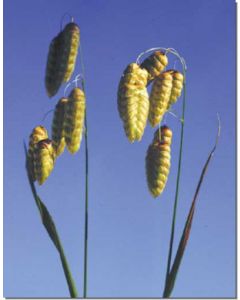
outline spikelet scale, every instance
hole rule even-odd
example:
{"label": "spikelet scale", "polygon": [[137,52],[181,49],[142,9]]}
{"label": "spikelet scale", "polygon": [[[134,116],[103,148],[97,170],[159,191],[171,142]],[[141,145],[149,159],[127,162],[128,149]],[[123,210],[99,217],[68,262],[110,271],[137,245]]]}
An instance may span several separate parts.
{"label": "spikelet scale", "polygon": [[54,149],[52,145],[52,141],[49,139],[45,139],[40,141],[36,144],[34,151],[34,169],[37,182],[38,181],[39,185],[42,185],[46,180],[49,176],[53,169],[56,155]]}
{"label": "spikelet scale", "polygon": [[65,114],[66,106],[68,99],[66,98],[61,98],[58,102],[55,108],[53,120],[52,125],[52,139],[53,147],[55,150],[57,156],[59,156],[64,151],[65,145],[64,131],[63,127]]}
{"label": "spikelet scale", "polygon": [[159,130],[156,131],[153,141],[150,145],[147,151],[146,160],[146,174],[148,186],[149,190],[154,197],[158,196],[162,193],[165,187],[168,178],[170,167],[171,153],[171,149],[172,131],[166,126],[161,126],[160,140],[159,137]]}
{"label": "spikelet scale", "polygon": [[80,145],[82,137],[84,123],[85,109],[85,96],[83,91],[79,88],[74,88],[70,94],[68,98],[68,101],[66,105],[66,108],[63,128],[64,126],[64,133],[66,145],[69,151],[69,152],[73,154],[79,150]]}
{"label": "spikelet scale", "polygon": [[137,64],[133,63],[126,68],[122,77],[119,84],[118,93],[118,108],[119,114],[123,122],[126,135],[130,142],[140,141],[143,135],[146,126],[148,113],[149,109],[149,104],[148,93],[146,87],[148,75],[147,70],[141,69]]}
{"label": "spikelet scale", "polygon": [[148,118],[151,125],[153,127],[157,126],[160,122],[168,107],[168,105],[170,98],[172,89],[172,85],[173,79],[171,73],[168,71],[166,71],[162,73],[154,80],[150,96],[149,98],[150,104],[149,114]]}
{"label": "spikelet scale", "polygon": [[156,51],[148,57],[142,62],[141,67],[147,70],[149,74],[148,81],[152,81],[154,79],[158,76],[159,76],[161,72],[165,69],[168,63],[168,59],[166,55],[161,51]]}

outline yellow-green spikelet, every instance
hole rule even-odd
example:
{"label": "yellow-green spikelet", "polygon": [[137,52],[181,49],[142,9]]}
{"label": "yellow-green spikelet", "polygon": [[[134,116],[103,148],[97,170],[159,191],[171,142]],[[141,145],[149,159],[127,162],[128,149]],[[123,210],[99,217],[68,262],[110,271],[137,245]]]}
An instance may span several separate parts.
{"label": "yellow-green spikelet", "polygon": [[78,52],[78,50],[80,39],[80,31],[78,25],[74,23],[68,23],[63,31],[63,36],[64,42],[66,49],[65,53],[68,58],[67,60],[67,64],[65,74],[63,81],[65,82],[69,81],[74,70],[75,65]]}
{"label": "yellow-green spikelet", "polygon": [[167,180],[169,175],[171,155],[171,151],[172,131],[166,126],[162,126],[159,139],[159,130],[156,131],[153,142],[150,145],[147,151],[146,160],[146,174],[148,187],[153,197],[159,196],[163,191],[166,185]]}
{"label": "yellow-green spikelet", "polygon": [[52,141],[49,139],[45,139],[40,141],[36,144],[34,151],[34,169],[37,182],[38,181],[39,185],[42,185],[46,180],[49,176],[53,169],[55,161],[56,156],[55,151],[52,145]]}
{"label": "yellow-green spikelet", "polygon": [[32,131],[32,132],[29,138],[29,142],[28,155],[27,154],[28,158],[27,164],[28,162],[29,175],[30,175],[32,180],[35,181],[36,179],[34,169],[34,150],[35,146],[38,142],[47,138],[48,138],[48,134],[46,129],[42,126],[36,126]]}
{"label": "yellow-green spikelet", "polygon": [[79,88],[74,88],[70,94],[68,98],[68,101],[66,105],[66,109],[64,119],[64,133],[66,145],[70,153],[74,154],[74,153],[78,151],[81,142],[84,124],[85,110],[85,96],[83,91]]}
{"label": "yellow-green spikelet", "polygon": [[65,75],[66,61],[67,57],[62,54],[64,54],[64,50],[63,35],[61,31],[50,43],[48,55],[46,68],[45,75],[45,85],[48,96],[51,97],[55,95],[60,87],[63,81]]}
{"label": "yellow-green spikelet", "polygon": [[70,23],[65,26],[64,30],[59,33],[52,41],[50,45],[48,55],[45,76],[45,86],[49,97],[54,96],[58,91],[62,83],[69,81],[74,69],[77,56],[80,37],[80,33],[79,28],[75,23]]}
{"label": "yellow-green spikelet", "polygon": [[157,126],[160,122],[168,107],[172,89],[173,78],[171,72],[167,71],[166,71],[162,73],[154,80],[152,88],[149,99],[150,103],[149,115],[148,118],[151,125],[153,127]]}
{"label": "yellow-green spikelet", "polygon": [[172,84],[172,88],[170,97],[168,107],[168,110],[172,104],[176,103],[177,99],[181,96],[182,88],[183,90],[184,77],[181,73],[176,70],[170,70],[167,72],[170,72],[172,76],[173,79]]}
{"label": "yellow-green spikelet", "polygon": [[59,156],[64,151],[65,145],[64,130],[63,128],[66,105],[68,101],[68,99],[63,97],[58,102],[55,108],[53,120],[52,125],[52,138],[53,146],[55,150],[56,154],[56,156]]}
{"label": "yellow-green spikelet", "polygon": [[128,65],[123,74],[120,81],[118,89],[118,109],[119,113],[124,125],[124,129],[127,136],[130,142],[140,141],[143,135],[146,126],[149,109],[149,99],[147,90],[146,85],[147,84],[148,72],[145,70],[140,68],[136,63],[131,63],[133,64]]}
{"label": "yellow-green spikelet", "polygon": [[166,67],[168,63],[168,59],[166,55],[161,51],[156,51],[148,57],[142,62],[141,67],[147,70],[149,74],[149,76],[148,81],[152,81],[155,78],[160,75],[160,74]]}

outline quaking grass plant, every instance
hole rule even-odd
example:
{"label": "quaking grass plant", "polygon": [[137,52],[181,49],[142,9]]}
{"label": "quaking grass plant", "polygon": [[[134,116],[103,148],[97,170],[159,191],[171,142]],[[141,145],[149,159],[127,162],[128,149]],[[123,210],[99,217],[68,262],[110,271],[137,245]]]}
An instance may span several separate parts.
{"label": "quaking grass plant", "polygon": [[[51,42],[48,55],[45,77],[45,85],[48,97],[52,97],[56,95],[61,85],[69,81],[74,71],[77,59],[78,49],[80,53],[82,88],[78,87],[79,74],[73,82],[77,85],[72,90],[68,96],[64,95],[58,102],[55,107],[52,125],[52,132],[51,139],[48,138],[47,130],[41,125],[34,128],[30,137],[28,150],[25,142],[24,145],[26,160],[26,168],[29,182],[34,199],[40,214],[42,222],[48,234],[59,254],[71,298],[77,298],[78,294],[73,277],[71,273],[61,241],[52,217],[49,212],[46,206],[40,198],[35,187],[35,180],[40,185],[44,184],[54,167],[57,159],[64,152],[65,145],[72,155],[79,150],[83,134],[85,139],[85,223],[84,246],[83,297],[87,298],[87,247],[88,225],[88,144],[87,137],[88,133],[87,126],[87,114],[85,96],[85,80],[83,59],[80,41],[80,29],[71,16],[71,22],[66,25]],[[70,82],[65,89],[69,87],[71,84]],[[67,15],[66,13],[63,18]]]}
{"label": "quaking grass plant", "polygon": [[[167,120],[163,118],[168,113],[173,114],[171,109],[183,92],[181,123],[181,130],[176,187],[166,272],[166,276],[163,297],[170,297],[177,275],[190,232],[198,194],[209,164],[215,152],[220,134],[220,120],[216,142],[208,157],[201,174],[175,257],[172,263],[173,244],[175,233],[176,220],[181,172],[184,134],[186,96],[186,65],[184,60],[174,48],[151,48],[140,54],[135,62],[128,65],[120,80],[118,91],[118,108],[126,136],[131,143],[141,140],[148,121],[152,127],[156,127],[152,142],[147,150],[146,161],[146,174],[148,188],[153,197],[159,197],[163,192],[166,186],[171,163],[171,143],[174,136],[172,131],[166,124],[162,125]],[[55,106],[50,139],[46,128],[41,125],[34,128],[30,136],[29,149],[24,142],[26,158],[26,169],[31,190],[43,224],[59,255],[71,297],[77,299],[78,293],[54,221],[43,201],[39,197],[35,185],[35,181],[42,186],[51,173],[57,161],[66,147],[72,155],[79,150],[83,135],[85,142],[85,209],[84,242],[83,296],[87,299],[88,265],[88,178],[89,174],[88,135],[85,82],[83,58],[80,40],[80,27],[72,20],[60,31],[50,44],[45,75],[45,85],[48,97],[52,97],[57,94],[61,85],[70,81],[76,65],[78,50],[80,55],[81,71],[81,89],[78,85],[79,75],[65,87],[64,95]],[[168,54],[174,55],[182,63],[182,73],[177,70],[165,70],[168,64]],[[75,81],[75,86],[67,97],[65,91]],[[150,55],[140,64],[141,58],[150,52]],[[152,86],[150,96],[147,87]]]}
{"label": "quaking grass plant", "polygon": [[[218,115],[218,132],[214,146],[210,153],[204,166],[196,189],[190,209],[175,257],[172,264],[173,245],[175,234],[176,221],[178,202],[182,163],[182,159],[184,135],[186,97],[186,71],[187,69],[185,61],[174,48],[168,48],[156,47],[143,52],[137,57],[136,63],[131,63],[125,70],[121,78],[118,90],[118,107],[120,118],[122,119],[126,135],[130,142],[140,141],[142,137],[147,124],[146,119],[146,113],[151,127],[159,127],[155,132],[153,140],[148,149],[146,157],[146,173],[148,188],[153,197],[157,197],[161,195],[166,185],[171,163],[171,143],[173,134],[170,128],[165,124],[161,127],[161,122],[164,122],[164,116],[168,113],[175,115],[171,112],[171,108],[180,96],[183,89],[182,111],[181,118],[181,128],[178,165],[175,195],[172,218],[171,231],[169,246],[164,290],[163,295],[164,298],[170,298],[177,275],[190,233],[197,198],[205,175],[210,162],[215,152],[220,134],[220,120]],[[182,66],[182,73],[176,70],[165,70],[168,64],[168,54],[176,55]],[[146,88],[152,83],[151,93],[149,97]],[[140,63],[141,57],[151,53],[142,63]],[[145,70],[148,74],[146,81]],[[142,100],[143,94],[145,101]]]}

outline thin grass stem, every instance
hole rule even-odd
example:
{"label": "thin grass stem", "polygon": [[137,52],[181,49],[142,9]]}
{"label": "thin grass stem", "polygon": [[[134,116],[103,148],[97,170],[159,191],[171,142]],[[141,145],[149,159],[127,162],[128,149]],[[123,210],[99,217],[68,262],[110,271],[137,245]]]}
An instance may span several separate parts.
{"label": "thin grass stem", "polygon": [[184,135],[185,112],[186,102],[186,70],[183,65],[184,82],[183,91],[182,115],[181,120],[182,118],[181,127],[181,134],[180,143],[179,154],[178,167],[176,185],[175,198],[173,212],[171,230],[171,235],[170,239],[168,255],[167,266],[165,281],[165,287],[167,282],[167,281],[170,271],[172,255],[173,245],[175,230],[176,217],[178,201],[179,191],[179,187],[181,174],[182,158],[183,147]]}
{"label": "thin grass stem", "polygon": [[[84,131],[85,143],[85,217],[84,238],[84,272],[83,293],[83,298],[87,298],[88,278],[88,197],[89,169],[89,165],[88,144],[88,136],[87,115],[87,106],[86,104],[85,111],[84,125],[85,129]],[[82,72],[82,87],[86,98],[85,81],[85,70],[83,61],[83,57],[81,43],[80,46],[80,60]]]}

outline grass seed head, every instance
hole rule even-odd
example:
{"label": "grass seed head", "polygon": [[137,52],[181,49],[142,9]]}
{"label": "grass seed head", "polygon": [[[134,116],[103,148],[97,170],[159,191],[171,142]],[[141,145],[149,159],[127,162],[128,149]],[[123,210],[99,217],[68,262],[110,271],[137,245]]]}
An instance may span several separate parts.
{"label": "grass seed head", "polygon": [[77,152],[79,150],[82,138],[83,128],[84,128],[85,106],[85,96],[83,91],[79,88],[74,88],[71,92],[68,98],[68,103],[67,101],[64,119],[64,124],[63,126],[66,145],[70,153],[73,154]]}
{"label": "grass seed head", "polygon": [[160,137],[159,134],[159,129],[155,132],[153,141],[150,145],[147,151],[146,160],[146,172],[147,182],[149,190],[154,197],[159,196],[163,191],[166,185],[170,168],[171,151],[172,131],[166,126],[162,126],[160,130]]}
{"label": "grass seed head", "polygon": [[168,63],[168,59],[166,55],[161,51],[156,51],[148,57],[142,62],[141,67],[147,70],[149,74],[148,80],[150,81],[154,79],[158,76],[159,76],[161,72],[165,69]]}
{"label": "grass seed head", "polygon": [[173,70],[169,70],[169,71],[171,74],[173,79],[172,84],[172,88],[170,97],[168,106],[168,110],[170,108],[172,104],[176,103],[177,99],[181,96],[181,94],[183,87],[184,77],[179,71]]}
{"label": "grass seed head", "polygon": [[79,27],[74,23],[70,23],[65,26],[64,30],[59,33],[52,41],[49,47],[45,76],[45,86],[49,97],[54,96],[58,91],[62,83],[69,81],[70,78],[74,70],[79,45],[80,35]]}
{"label": "grass seed head", "polygon": [[43,126],[39,125],[41,126],[37,126],[33,129],[31,134],[29,138],[28,158],[27,160],[29,172],[30,175],[32,180],[35,181],[36,179],[35,173],[34,170],[34,149],[36,145],[38,142],[47,138],[48,138],[48,134],[46,129]]}
{"label": "grass seed head", "polygon": [[171,73],[172,72],[166,71],[162,73],[156,78],[155,79],[153,83],[152,88],[149,99],[150,103],[149,115],[148,118],[150,123],[152,127],[156,127],[161,121],[163,116],[167,110],[171,94],[173,83],[173,77]]}
{"label": "grass seed head", "polygon": [[39,185],[42,185],[46,180],[49,176],[53,169],[55,161],[56,156],[55,151],[52,145],[52,141],[49,139],[45,139],[40,141],[36,144],[34,151],[34,169],[37,182],[38,181]]}
{"label": "grass seed head", "polygon": [[120,117],[123,121],[125,133],[128,138],[130,142],[140,141],[143,135],[146,126],[149,109],[149,99],[147,89],[146,87],[147,83],[148,74],[146,70],[140,68],[136,63],[131,63],[133,64],[128,65],[123,74],[120,81],[118,89],[118,109]]}
{"label": "grass seed head", "polygon": [[53,146],[55,150],[57,156],[59,156],[64,151],[65,145],[64,131],[63,127],[65,115],[66,107],[68,100],[67,98],[61,98],[58,102],[55,108],[53,120],[52,125],[52,140]]}
{"label": "grass seed head", "polygon": [[77,24],[73,23],[68,23],[65,27],[63,31],[63,36],[65,48],[66,49],[64,54],[67,56],[67,62],[66,69],[63,81],[67,83],[70,79],[74,70],[80,41],[80,30]]}

